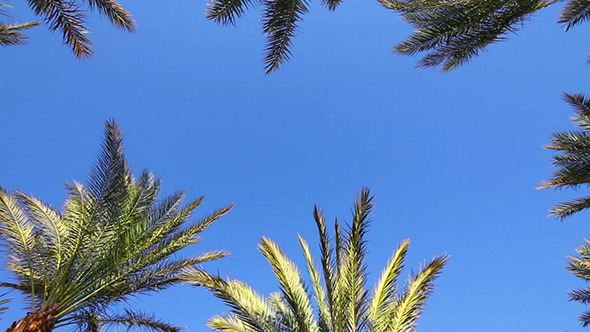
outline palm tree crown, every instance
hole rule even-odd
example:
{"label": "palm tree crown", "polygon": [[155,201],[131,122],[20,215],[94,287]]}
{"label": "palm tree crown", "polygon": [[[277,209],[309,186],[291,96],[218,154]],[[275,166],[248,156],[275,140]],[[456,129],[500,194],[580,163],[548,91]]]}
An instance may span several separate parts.
{"label": "palm tree crown", "polygon": [[13,283],[4,282],[0,285],[22,292],[29,302],[30,314],[14,324],[11,331],[26,331],[35,324],[40,324],[37,332],[50,331],[56,327],[73,324],[85,331],[100,331],[105,326],[117,324],[148,327],[157,331],[177,331],[178,328],[136,311],[112,312],[110,305],[127,301],[133,296],[166,288],[179,282],[179,271],[187,267],[227,255],[226,251],[214,251],[188,257],[174,257],[179,250],[200,241],[199,234],[228,211],[231,206],[218,210],[196,223],[187,224],[192,212],[202,202],[202,197],[182,206],[184,192],[179,192],[158,202],[160,183],[149,171],[145,171],[136,179],[126,161],[121,140],[121,132],[116,122],[108,122],[106,128],[106,134],[101,153],[85,184],[74,181],[67,184],[68,197],[60,212],[37,198],[17,191],[0,190],[0,240],[6,254],[6,264],[17,280]]}
{"label": "palm tree crown", "polygon": [[[375,332],[391,332],[414,331],[423,308],[434,287],[433,283],[437,278],[447,259],[447,255],[438,256],[410,277],[403,290],[397,291],[397,282],[404,266],[409,240],[403,241],[394,253],[371,292],[366,288],[367,274],[365,262],[366,242],[364,238],[367,231],[373,198],[368,189],[364,189],[359,194],[355,204],[352,224],[347,232],[343,233],[341,226],[336,220],[334,245],[330,243],[323,216],[319,208],[315,207],[314,216],[319,232],[321,256],[321,271],[316,265],[307,242],[299,235],[299,241],[303,251],[315,296],[315,307],[299,269],[286,255],[274,241],[263,237],[258,248],[269,262],[280,285],[280,291],[264,297],[242,281],[230,279],[225,280],[194,268],[188,269],[184,277],[187,282],[206,287],[231,308],[231,313],[213,317],[207,325],[217,331],[264,332],[279,331],[320,332],[368,331]],[[314,307],[318,310],[317,319],[314,314]]]}

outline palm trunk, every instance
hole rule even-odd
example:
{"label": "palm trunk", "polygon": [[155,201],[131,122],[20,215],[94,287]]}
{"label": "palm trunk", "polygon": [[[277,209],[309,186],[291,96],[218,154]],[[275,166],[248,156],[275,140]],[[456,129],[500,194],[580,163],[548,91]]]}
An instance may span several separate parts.
{"label": "palm trunk", "polygon": [[12,326],[7,329],[6,332],[50,332],[53,330],[57,320],[56,316],[57,312],[55,307],[42,312],[35,312],[29,313],[23,318],[13,323]]}

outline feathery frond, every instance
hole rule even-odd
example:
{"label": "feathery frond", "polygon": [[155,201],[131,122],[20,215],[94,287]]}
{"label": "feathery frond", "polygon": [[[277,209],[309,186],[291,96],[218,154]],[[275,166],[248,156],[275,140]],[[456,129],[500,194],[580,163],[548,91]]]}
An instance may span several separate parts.
{"label": "feathery frond", "polygon": [[[544,182],[537,188],[550,188],[548,187],[561,188],[565,187],[574,188],[590,185],[590,100],[579,94],[564,94],[564,100],[574,108],[575,114],[572,118],[572,122],[581,130],[573,132],[561,132],[553,134],[553,138],[545,148],[558,151],[562,153],[554,156],[552,165],[559,167],[553,174],[550,180]],[[550,209],[550,216],[557,217],[562,220],[567,217],[590,207],[590,197],[583,197],[567,201],[561,202]]]}
{"label": "feathery frond", "polygon": [[554,3],[554,0],[459,0],[455,1],[417,0],[398,1],[394,0],[379,0],[386,7],[400,12],[403,19],[415,27],[415,32],[393,48],[395,52],[405,55],[415,55],[426,51],[426,55],[419,61],[417,66],[423,68],[435,66],[442,64],[442,70],[447,71],[459,66],[478,54],[490,44],[505,40],[508,34],[516,32],[522,24],[530,18],[533,13]]}
{"label": "feathery frond", "polygon": [[[577,277],[586,281],[586,282],[590,280],[590,242],[587,238],[584,244],[579,247],[576,251],[580,256],[569,256],[568,267],[566,268]],[[586,305],[590,304],[590,288],[587,288],[575,290],[569,292],[570,300],[579,303]],[[587,311],[578,317],[578,320],[581,321],[583,326],[585,327],[590,325],[590,311]]]}
{"label": "feathery frond", "polygon": [[[268,260],[280,285],[280,292],[275,292],[264,298],[242,282],[230,279],[225,280],[195,268],[186,269],[182,277],[188,283],[205,287],[229,306],[231,313],[212,317],[207,325],[216,331],[248,332],[252,331],[269,332],[298,331],[335,332],[364,331],[369,332],[415,331],[417,318],[421,315],[427,298],[431,295],[435,281],[444,266],[448,256],[442,255],[435,258],[416,274],[411,276],[404,291],[398,293],[396,285],[404,265],[404,260],[410,240],[402,242],[388,263],[372,292],[365,288],[367,273],[364,261],[366,247],[365,237],[369,223],[373,197],[367,188],[359,192],[354,210],[352,223],[347,231],[342,233],[337,221],[334,248],[330,243],[321,210],[316,206],[313,213],[320,237],[321,269],[316,266],[307,242],[299,235],[299,239],[315,294],[315,305],[297,266],[286,255],[275,242],[263,236],[258,248]],[[314,318],[314,308],[319,309],[318,318]]]}
{"label": "feathery frond", "polygon": [[558,23],[562,23],[566,25],[566,31],[575,26],[590,18],[590,0],[569,0],[564,7],[561,12],[559,18]]}

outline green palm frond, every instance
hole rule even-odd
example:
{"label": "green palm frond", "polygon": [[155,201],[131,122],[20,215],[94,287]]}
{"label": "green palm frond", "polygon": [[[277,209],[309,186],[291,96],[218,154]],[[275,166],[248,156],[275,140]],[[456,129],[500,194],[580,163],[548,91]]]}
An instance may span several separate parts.
{"label": "green palm frond", "polygon": [[425,52],[426,53],[416,66],[422,68],[436,66],[442,63],[442,70],[447,71],[459,66],[478,54],[490,44],[505,40],[510,33],[515,33],[524,22],[528,20],[533,13],[554,3],[556,1],[540,0],[464,0],[454,1],[418,0],[397,1],[393,0],[379,0],[384,6],[400,12],[403,19],[415,27],[415,32],[393,48],[395,52],[405,55],[414,55]]}
{"label": "green palm frond", "polygon": [[28,29],[37,26],[41,23],[39,22],[27,22],[29,23],[7,25],[3,24],[0,24],[0,45],[5,46],[18,45],[24,45],[27,38],[27,36],[20,31]]}
{"label": "green palm frond", "polygon": [[[579,247],[576,251],[579,256],[569,256],[568,265],[566,269],[573,273],[577,277],[586,281],[586,282],[590,280],[590,242],[587,238],[584,244]],[[590,288],[586,288],[582,289],[574,290],[568,293],[570,300],[579,303],[586,305],[590,304]],[[585,327],[590,325],[590,311],[587,311],[578,317],[578,320],[581,321],[583,326]]]}
{"label": "green palm frond", "polygon": [[105,139],[99,159],[90,173],[87,185],[74,181],[66,185],[68,196],[61,212],[38,199],[20,192],[12,192],[0,189],[0,222],[1,244],[8,253],[7,262],[10,270],[16,277],[18,282],[14,284],[3,283],[2,286],[18,290],[31,300],[30,312],[55,311],[56,325],[87,324],[87,329],[100,328],[99,323],[119,321],[123,324],[150,327],[159,331],[174,331],[165,324],[145,315],[129,311],[122,315],[107,315],[106,311],[111,304],[128,300],[132,296],[167,288],[180,282],[180,271],[207,261],[227,256],[227,251],[213,251],[190,257],[179,257],[178,251],[200,241],[199,234],[230,210],[232,205],[218,210],[196,223],[189,224],[190,217],[202,201],[202,197],[183,206],[184,193],[177,193],[158,202],[160,183],[149,171],[144,171],[138,179],[134,177],[125,159],[120,130],[116,122],[108,122],[106,128]]}
{"label": "green palm frond", "polygon": [[[29,6],[37,16],[41,17],[48,25],[50,31],[60,31],[62,35],[63,43],[69,46],[77,58],[82,59],[91,58],[93,55],[92,41],[86,36],[89,32],[86,26],[86,12],[82,9],[82,4],[74,0],[27,0]],[[135,32],[136,23],[129,12],[124,9],[116,0],[83,0],[83,3],[91,10],[96,9],[101,15],[106,16],[109,21],[117,27],[130,32]],[[7,25],[0,23],[0,45],[22,45],[27,37],[21,31],[41,24],[38,22],[30,22],[28,23]],[[5,11],[0,11],[0,15],[7,15]],[[0,6],[6,7],[6,4],[0,4]]]}
{"label": "green palm frond", "polygon": [[[246,331],[266,332],[275,326],[275,319],[271,305],[265,298],[246,284],[240,281],[231,279],[225,280],[219,277],[211,275],[197,268],[186,268],[182,276],[184,281],[198,286],[202,286],[206,288],[228,305],[232,310],[230,315],[216,316],[208,322],[208,326],[212,328],[217,328],[222,331],[232,331],[239,326],[243,326],[247,327]],[[233,322],[238,320],[240,323]]]}
{"label": "green palm frond", "polygon": [[294,315],[296,326],[294,327],[297,331],[306,332],[313,332],[317,331],[317,325],[314,319],[310,298],[308,294],[300,272],[295,263],[291,261],[275,242],[267,238],[263,237],[258,248],[269,262],[280,285],[283,296],[290,310]]}
{"label": "green palm frond", "polygon": [[227,25],[235,25],[236,19],[240,18],[244,15],[246,10],[251,4],[251,0],[212,0],[212,2],[207,4],[207,9],[205,15],[206,18],[220,24]]}
{"label": "green palm frond", "polygon": [[291,55],[292,38],[296,35],[298,24],[302,17],[308,10],[308,5],[306,0],[263,0],[262,3],[265,8],[262,15],[262,29],[267,38],[267,42],[265,47],[264,66],[267,74],[279,69],[280,65],[289,60]]}
{"label": "green palm frond", "polygon": [[390,315],[392,316],[391,329],[390,331],[394,332],[413,331],[416,327],[418,318],[420,317],[426,300],[432,293],[434,286],[433,282],[437,279],[448,257],[446,254],[435,258],[416,274],[411,276],[407,284],[406,289],[403,294],[394,301],[390,309]]}
{"label": "green palm frond", "polygon": [[[225,280],[195,268],[186,269],[182,277],[188,283],[205,287],[229,306],[232,312],[212,317],[207,325],[217,331],[249,332],[254,331],[274,332],[293,331],[343,332],[351,331],[366,332],[414,331],[427,299],[431,294],[436,280],[447,260],[447,255],[438,256],[410,278],[404,292],[398,292],[396,285],[404,265],[404,259],[408,249],[409,240],[402,242],[391,258],[372,292],[365,287],[367,274],[364,262],[366,247],[365,237],[369,223],[373,197],[367,189],[362,189],[355,203],[352,225],[343,234],[337,220],[335,224],[336,234],[332,248],[321,210],[316,206],[313,213],[320,237],[321,268],[317,267],[307,242],[299,235],[299,240],[315,294],[315,305],[297,266],[286,255],[275,242],[263,236],[258,248],[268,260],[280,285],[280,292],[275,292],[264,298],[243,282],[229,279]],[[317,321],[314,317],[314,308],[319,310]]]}
{"label": "green palm frond", "polygon": [[[586,186],[590,184],[590,100],[585,97],[581,94],[566,94],[564,96],[564,100],[574,108],[575,114],[572,118],[572,122],[580,129],[579,131],[554,133],[550,143],[545,148],[558,151],[560,154],[554,156],[552,165],[558,167],[551,177],[548,181],[543,181],[538,188],[578,188],[582,186]],[[567,217],[590,207],[590,197],[583,197],[567,201],[561,202],[550,209],[550,216],[558,218],[562,220]]]}
{"label": "green palm frond", "polygon": [[49,25],[49,29],[53,31],[58,30],[62,33],[63,42],[71,48],[78,59],[90,58],[93,54],[92,43],[87,36],[88,30],[85,25],[85,16],[79,5],[74,2],[63,0],[28,0],[29,5],[36,15],[43,17]]}
{"label": "green palm frond", "polygon": [[119,28],[123,29],[130,32],[134,32],[136,27],[136,23],[131,14],[120,5],[117,1],[113,0],[84,0],[90,9],[98,9],[99,13],[106,17],[110,20],[112,24]]}
{"label": "green palm frond", "polygon": [[568,30],[574,26],[587,20],[590,18],[590,0],[569,0],[564,7],[561,12],[559,18],[558,23],[562,23],[566,25],[566,30]]}

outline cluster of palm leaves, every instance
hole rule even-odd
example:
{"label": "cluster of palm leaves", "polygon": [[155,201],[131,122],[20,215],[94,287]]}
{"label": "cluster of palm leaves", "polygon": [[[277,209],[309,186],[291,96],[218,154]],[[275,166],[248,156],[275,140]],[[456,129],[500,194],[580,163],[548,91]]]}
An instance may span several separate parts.
{"label": "cluster of palm leaves", "polygon": [[13,192],[0,188],[0,243],[3,247],[8,268],[17,280],[13,283],[3,282],[0,286],[15,290],[25,295],[31,313],[14,324],[11,331],[31,331],[30,326],[44,326],[32,330],[39,332],[50,331],[59,326],[74,325],[85,331],[100,331],[111,325],[139,326],[158,331],[178,331],[179,328],[142,313],[130,309],[122,311],[113,310],[111,305],[128,301],[132,296],[164,289],[180,282],[179,276],[182,269],[227,255],[226,251],[214,251],[188,257],[179,257],[175,255],[179,250],[200,241],[199,234],[228,211],[232,206],[225,207],[194,223],[188,222],[194,209],[201,203],[202,197],[183,205],[184,192],[179,192],[159,201],[160,180],[146,170],[136,179],[125,159],[119,126],[110,121],[106,127],[105,139],[100,157],[91,172],[86,185],[75,181],[67,184],[68,197],[61,210],[57,210],[41,200],[18,191]]}
{"label": "cluster of palm leaves", "polygon": [[[571,94],[564,94],[564,99],[575,109],[575,116],[572,117],[573,123],[580,129],[579,131],[563,132],[554,133],[553,138],[545,148],[557,151],[561,153],[554,156],[553,165],[559,168],[554,173],[551,179],[542,183],[538,188],[577,188],[590,185],[590,101],[581,94],[569,95]],[[562,202],[551,208],[550,215],[561,219],[562,220],[567,217],[590,207],[590,197],[586,196],[572,200]]]}
{"label": "cluster of palm leaves", "polygon": [[[307,242],[299,235],[299,241],[303,251],[314,292],[315,304],[298,267],[294,264],[274,241],[263,237],[258,248],[269,262],[280,285],[280,291],[264,297],[242,281],[231,279],[224,279],[194,268],[187,270],[185,277],[187,282],[206,287],[216,296],[224,301],[231,309],[230,313],[214,317],[208,321],[208,326],[218,331],[251,332],[289,331],[330,332],[358,331],[391,332],[414,331],[426,301],[433,289],[433,283],[446,263],[447,255],[438,256],[421,268],[419,272],[411,275],[403,289],[397,290],[397,283],[404,266],[409,240],[403,241],[394,253],[371,292],[366,288],[367,274],[365,262],[366,244],[364,237],[367,232],[373,197],[366,188],[359,193],[354,209],[353,220],[348,232],[344,232],[336,220],[334,245],[331,245],[324,219],[320,209],[316,207],[314,214],[320,237],[321,268],[317,267]],[[313,308],[318,309],[317,320]]]}
{"label": "cluster of palm leaves", "polygon": [[[576,276],[586,281],[590,281],[590,241],[586,240],[584,245],[582,245],[576,250],[580,257],[570,256],[567,269],[573,273]],[[590,287],[585,287],[587,288],[574,290],[569,292],[570,300],[586,305],[590,304]],[[582,324],[585,327],[590,325],[590,311],[586,311],[579,316],[578,319]]]}
{"label": "cluster of palm leaves", "polygon": [[[535,12],[561,1],[557,0],[377,0],[386,7],[400,13],[403,19],[415,27],[415,32],[394,47],[394,52],[406,55],[414,55],[425,52],[427,54],[418,62],[418,67],[430,67],[442,64],[442,70],[450,70],[464,63],[491,44],[506,39],[508,34],[515,33]],[[279,69],[280,65],[289,60],[291,53],[292,39],[303,16],[308,10],[308,0],[262,0],[262,31],[267,37],[266,49],[264,63],[267,74]],[[219,23],[234,25],[236,20],[244,14],[246,9],[255,3],[250,0],[212,0],[206,13],[207,18]],[[569,0],[565,5],[557,22],[565,25],[566,30],[590,18],[590,0]],[[330,10],[335,10],[342,0],[322,0],[322,4]]]}
{"label": "cluster of palm leaves", "polygon": [[[402,18],[414,26],[415,30],[408,38],[395,46],[394,51],[406,55],[413,55],[425,52],[426,54],[419,62],[418,67],[429,67],[436,66],[442,63],[442,70],[450,70],[466,62],[492,43],[506,39],[508,34],[514,33],[530,18],[532,14],[559,1],[555,0],[402,0],[378,0],[386,7],[401,12]],[[557,22],[565,25],[566,30],[590,18],[590,0],[568,0],[561,12]]]}
{"label": "cluster of palm leaves", "polygon": [[[581,94],[564,94],[564,99],[575,109],[575,114],[572,118],[573,123],[578,127],[579,131],[562,132],[554,133],[553,138],[545,148],[560,152],[554,158],[553,165],[558,167],[550,180],[543,182],[539,188],[577,188],[590,185],[590,101]],[[577,249],[579,257],[570,256],[567,269],[576,276],[590,282],[590,241],[586,240],[584,245]],[[559,203],[550,209],[550,215],[562,220],[574,214],[590,208],[590,197],[586,196]],[[590,304],[590,286],[584,289],[574,290],[569,293],[570,300],[586,305]],[[578,317],[584,327],[590,325],[590,311],[586,311]]]}
{"label": "cluster of palm leaves", "polygon": [[[303,15],[308,12],[308,6],[309,4],[307,0],[263,0],[259,3],[264,7],[261,17],[262,29],[263,34],[267,37],[267,41],[265,49],[264,66],[267,74],[279,69],[280,65],[284,63],[290,59],[291,53],[292,39],[295,35]],[[247,9],[258,2],[250,0],[212,0],[208,5],[206,13],[207,18],[221,24],[228,25],[234,25],[237,18],[241,17]],[[335,10],[341,2],[341,0],[322,0],[321,4],[330,10]]]}
{"label": "cluster of palm leaves", "polygon": [[[28,0],[29,7],[48,24],[50,30],[61,32],[64,44],[69,45],[77,58],[90,58],[93,54],[92,41],[87,37],[88,29],[85,24],[86,17],[86,13],[82,8],[82,4],[76,1],[70,0]],[[130,13],[123,8],[116,0],[86,0],[82,2],[90,9],[98,11],[101,15],[106,16],[111,23],[117,27],[130,32],[135,31],[136,24]],[[17,45],[25,43],[26,35],[21,31],[40,24],[40,22],[31,22],[20,24],[5,24],[0,22],[0,45]],[[8,16],[6,12],[2,10],[1,15]],[[3,8],[8,6],[5,4],[0,4]]]}

